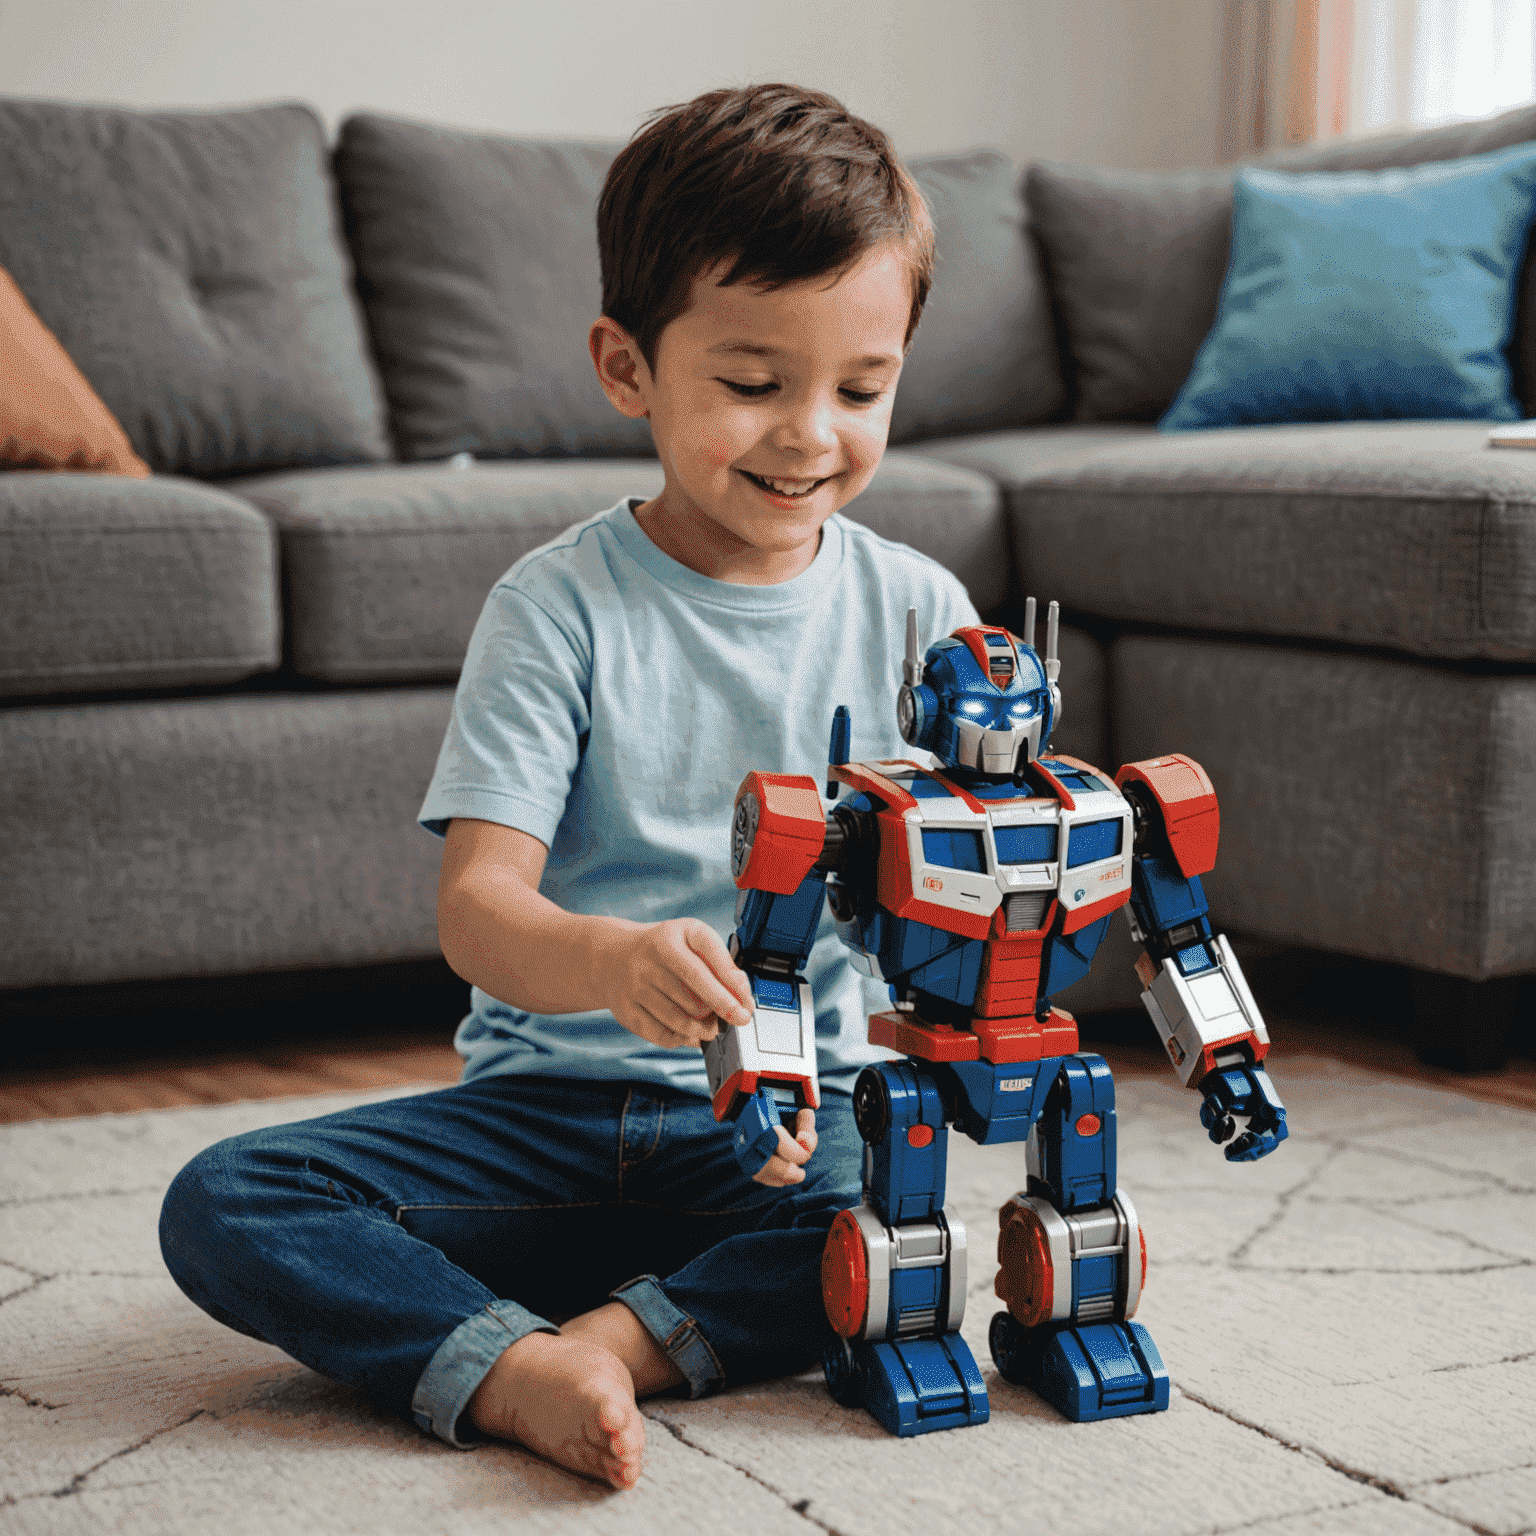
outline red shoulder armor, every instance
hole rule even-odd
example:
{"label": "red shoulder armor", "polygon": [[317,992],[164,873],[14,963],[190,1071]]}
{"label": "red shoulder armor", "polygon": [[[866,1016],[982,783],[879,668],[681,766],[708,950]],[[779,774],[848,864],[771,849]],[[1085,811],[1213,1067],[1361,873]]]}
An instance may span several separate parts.
{"label": "red shoulder armor", "polygon": [[815,780],[807,776],[751,772],[743,781],[737,792],[732,829],[732,874],[738,887],[786,895],[795,893],[824,850],[825,815]]}
{"label": "red shoulder armor", "polygon": [[1215,866],[1219,836],[1219,809],[1212,783],[1199,763],[1181,753],[1121,766],[1116,776],[1117,787],[1132,781],[1144,786],[1160,811],[1176,863],[1186,879],[1209,872]]}

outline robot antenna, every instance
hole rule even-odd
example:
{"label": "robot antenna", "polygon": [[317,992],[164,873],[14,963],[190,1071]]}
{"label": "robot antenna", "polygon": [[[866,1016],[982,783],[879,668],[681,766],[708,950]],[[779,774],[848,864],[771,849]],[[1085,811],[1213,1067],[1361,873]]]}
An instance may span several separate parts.
{"label": "robot antenna", "polygon": [[1023,639],[1028,646],[1033,649],[1035,642],[1036,614],[1037,608],[1035,597],[1031,596],[1026,599],[1023,626]]}
{"label": "robot antenna", "polygon": [[906,644],[903,671],[903,680],[909,686],[916,687],[922,680],[923,668],[918,639],[918,620],[916,607],[908,609],[906,624]]}
{"label": "robot antenna", "polygon": [[1044,663],[1047,680],[1051,683],[1055,683],[1059,676],[1061,664],[1057,653],[1058,641],[1059,603],[1054,600],[1048,605],[1046,651]]}

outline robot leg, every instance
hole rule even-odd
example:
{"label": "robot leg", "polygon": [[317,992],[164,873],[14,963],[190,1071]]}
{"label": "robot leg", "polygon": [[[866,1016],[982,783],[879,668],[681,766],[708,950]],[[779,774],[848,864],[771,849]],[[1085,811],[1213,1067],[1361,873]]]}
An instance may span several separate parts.
{"label": "robot leg", "polygon": [[973,1356],[958,1332],[965,1306],[966,1242],[964,1227],[955,1212],[944,1205],[947,1134],[937,1082],[920,1065],[909,1061],[867,1067],[855,1085],[855,1118],[866,1145],[864,1203],[838,1214],[830,1230],[822,1262],[823,1297],[836,1337],[823,1362],[829,1390],[841,1404],[864,1407],[891,1433],[904,1437],[987,1421],[989,1401]]}
{"label": "robot leg", "polygon": [[1006,1380],[1032,1387],[1069,1419],[1079,1422],[1165,1410],[1169,1401],[1169,1377],[1147,1329],[1132,1321],[1145,1277],[1145,1245],[1133,1205],[1116,1186],[1114,1085],[1107,1064],[1098,1056],[1078,1055],[1064,1060],[1031,1143],[1029,1188],[1006,1203],[1000,1212],[998,1293],[1009,1309],[994,1316],[988,1337],[994,1361]]}

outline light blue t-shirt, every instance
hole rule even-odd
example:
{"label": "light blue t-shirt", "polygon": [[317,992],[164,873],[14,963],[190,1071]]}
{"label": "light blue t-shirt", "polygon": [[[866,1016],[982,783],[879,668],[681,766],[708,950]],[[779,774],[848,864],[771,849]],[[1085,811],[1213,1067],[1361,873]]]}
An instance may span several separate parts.
{"label": "light blue t-shirt", "polygon": [[[450,724],[419,820],[440,835],[451,818],[477,818],[521,829],[550,847],[540,890],[565,911],[653,921],[695,916],[726,938],[734,929],[737,891],[729,871],[730,827],[736,789],[750,770],[809,774],[823,787],[834,707],[850,706],[854,760],[908,755],[895,724],[907,609],[917,608],[923,646],[978,618],[959,580],[935,562],[837,515],[826,522],[817,556],[800,576],[770,587],[724,583],[698,574],[657,549],[635,518],[629,501],[572,528],[516,563],[493,587],[472,636]],[[707,1095],[703,1055],[696,1049],[664,1050],[625,1030],[608,1011],[536,1016],[477,990],[454,1042],[466,1061],[464,1079],[505,1072],[649,1082]],[[815,996],[819,1072],[824,1087],[849,1091],[860,1067],[889,1054],[866,1043],[867,1013],[889,1004],[887,992],[854,971],[826,912],[806,972]]]}

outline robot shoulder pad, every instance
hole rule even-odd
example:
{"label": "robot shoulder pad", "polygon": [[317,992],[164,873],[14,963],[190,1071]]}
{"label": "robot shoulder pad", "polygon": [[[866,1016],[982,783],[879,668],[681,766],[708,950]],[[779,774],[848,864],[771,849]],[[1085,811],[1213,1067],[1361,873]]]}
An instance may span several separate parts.
{"label": "robot shoulder pad", "polygon": [[825,815],[816,782],[808,776],[752,772],[743,780],[736,797],[731,840],[731,871],[737,887],[787,895],[795,892],[821,856],[825,839]]}
{"label": "robot shoulder pad", "polygon": [[1123,789],[1130,783],[1140,787],[1139,801],[1155,816],[1160,818],[1179,871],[1188,879],[1214,869],[1219,838],[1219,809],[1212,783],[1199,763],[1181,753],[1124,765],[1116,774],[1116,784]]}

